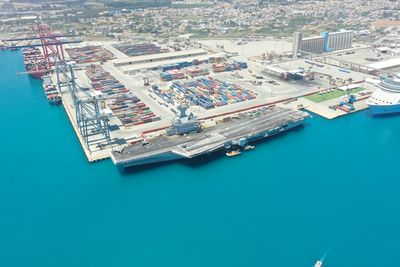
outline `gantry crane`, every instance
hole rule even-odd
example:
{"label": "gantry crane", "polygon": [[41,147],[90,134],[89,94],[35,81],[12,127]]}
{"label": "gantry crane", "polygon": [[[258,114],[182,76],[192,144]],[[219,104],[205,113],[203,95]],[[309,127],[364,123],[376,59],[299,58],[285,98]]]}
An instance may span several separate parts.
{"label": "gantry crane", "polygon": [[[65,91],[64,87],[69,92],[72,99],[75,111],[75,117],[77,125],[81,134],[84,139],[86,147],[90,150],[90,146],[92,141],[98,142],[105,141],[109,144],[111,144],[109,125],[108,123],[111,112],[101,106],[101,101],[103,101],[100,93],[93,92],[84,88],[77,84],[73,66],[67,63],[56,65],[56,70],[58,90],[61,92]],[[94,136],[99,134],[100,139],[91,140],[90,137]]]}

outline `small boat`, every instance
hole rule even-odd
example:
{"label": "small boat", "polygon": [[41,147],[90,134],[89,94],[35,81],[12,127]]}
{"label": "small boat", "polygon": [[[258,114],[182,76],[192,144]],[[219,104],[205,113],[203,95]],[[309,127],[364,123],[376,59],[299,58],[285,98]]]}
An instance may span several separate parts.
{"label": "small boat", "polygon": [[60,105],[62,102],[62,100],[60,96],[56,95],[49,95],[48,97],[47,95],[48,102],[53,105]]}
{"label": "small boat", "polygon": [[319,260],[315,263],[314,267],[322,267],[323,263],[321,260]]}
{"label": "small boat", "polygon": [[234,151],[230,151],[226,153],[226,156],[231,157],[236,156],[242,153],[241,152],[240,150],[232,150]]}
{"label": "small boat", "polygon": [[246,145],[244,148],[244,150],[247,150],[245,151],[249,150],[253,150],[255,147],[256,146]]}

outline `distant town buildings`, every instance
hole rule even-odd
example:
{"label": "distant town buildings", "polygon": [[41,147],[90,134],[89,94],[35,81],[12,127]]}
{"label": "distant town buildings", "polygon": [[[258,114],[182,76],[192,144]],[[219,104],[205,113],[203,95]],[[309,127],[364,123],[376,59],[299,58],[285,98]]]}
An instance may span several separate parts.
{"label": "distant town buildings", "polygon": [[[299,41],[295,46],[297,50],[314,51],[321,53],[329,48],[335,50],[348,45],[348,41],[341,32],[336,39],[332,34],[342,28],[354,31],[354,42],[373,43],[388,34],[400,34],[400,2],[391,0],[370,1],[367,5],[364,0],[342,1],[331,0],[303,1],[223,0],[163,0],[125,1],[125,5],[119,5],[120,1],[83,1],[76,0],[64,1],[30,1],[20,0],[3,2],[0,0],[0,33],[31,32],[35,23],[26,23],[20,18],[39,14],[44,22],[50,24],[53,29],[61,31],[71,31],[88,39],[107,38],[136,38],[138,34],[147,34],[165,37],[170,37],[189,34],[194,38],[222,37],[231,39],[247,37],[258,38],[268,36],[286,38],[296,32],[303,32],[304,36],[300,38],[303,48],[299,47]],[[331,32],[330,42],[320,36],[312,36],[324,31]],[[146,6],[137,6],[144,2]],[[353,38],[350,34],[346,38]]]}

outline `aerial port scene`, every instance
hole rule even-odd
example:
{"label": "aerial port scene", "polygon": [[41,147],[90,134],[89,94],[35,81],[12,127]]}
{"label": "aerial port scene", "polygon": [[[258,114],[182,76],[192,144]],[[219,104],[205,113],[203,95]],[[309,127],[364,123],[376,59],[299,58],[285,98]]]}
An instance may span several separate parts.
{"label": "aerial port scene", "polygon": [[400,136],[400,2],[391,0],[369,1],[168,0],[69,0],[0,0],[0,63],[2,166],[0,185],[0,266],[105,266],[324,266],[392,266],[397,260],[400,218],[399,175],[395,167],[399,158]]}

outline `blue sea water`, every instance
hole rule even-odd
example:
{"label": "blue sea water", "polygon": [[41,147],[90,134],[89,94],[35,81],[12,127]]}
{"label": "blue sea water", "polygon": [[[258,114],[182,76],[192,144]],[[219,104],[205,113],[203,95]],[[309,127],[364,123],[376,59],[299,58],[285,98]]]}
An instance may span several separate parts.
{"label": "blue sea water", "polygon": [[400,129],[400,117],[370,118],[367,111],[331,121],[315,116],[304,127],[258,144],[256,149],[234,158],[228,158],[216,155],[196,160],[170,163],[128,172],[120,172],[109,160],[91,165],[87,162],[63,108],[48,105],[39,82],[25,75],[15,76],[16,72],[23,70],[21,53],[2,51],[0,55],[0,145],[0,267],[27,266],[49,267],[92,266],[175,266],[239,266],[311,266],[324,255],[326,266],[344,267],[351,266],[396,266],[400,245],[400,177],[399,173]]}

